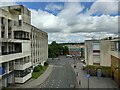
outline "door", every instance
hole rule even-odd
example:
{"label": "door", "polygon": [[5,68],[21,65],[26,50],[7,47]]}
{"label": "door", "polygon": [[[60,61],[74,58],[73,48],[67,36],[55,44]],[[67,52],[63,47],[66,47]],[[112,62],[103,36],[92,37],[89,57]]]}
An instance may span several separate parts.
{"label": "door", "polygon": [[100,77],[101,77],[101,69],[97,69],[97,76]]}
{"label": "door", "polygon": [[114,72],[112,70],[112,78],[114,81]]}

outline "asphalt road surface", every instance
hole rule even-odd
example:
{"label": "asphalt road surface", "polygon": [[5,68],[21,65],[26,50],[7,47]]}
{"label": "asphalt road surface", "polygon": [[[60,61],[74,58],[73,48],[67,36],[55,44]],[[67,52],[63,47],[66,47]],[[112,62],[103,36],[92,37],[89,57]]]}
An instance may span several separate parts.
{"label": "asphalt road surface", "polygon": [[38,86],[38,88],[74,88],[74,85],[76,89],[78,86],[76,78],[76,74],[74,72],[72,66],[71,68],[71,63],[75,63],[70,61],[72,60],[67,59],[69,58],[63,57],[59,57],[60,59],[59,61],[57,58],[53,60],[52,59],[50,60],[49,61],[50,64],[54,65],[53,70],[51,74],[48,79],[47,78],[43,84]]}

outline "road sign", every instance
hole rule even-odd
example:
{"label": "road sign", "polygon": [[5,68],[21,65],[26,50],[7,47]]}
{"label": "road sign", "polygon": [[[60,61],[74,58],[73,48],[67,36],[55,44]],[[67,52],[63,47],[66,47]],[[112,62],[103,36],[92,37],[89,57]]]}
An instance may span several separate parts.
{"label": "road sign", "polygon": [[88,74],[87,73],[86,78],[90,78],[90,74]]}

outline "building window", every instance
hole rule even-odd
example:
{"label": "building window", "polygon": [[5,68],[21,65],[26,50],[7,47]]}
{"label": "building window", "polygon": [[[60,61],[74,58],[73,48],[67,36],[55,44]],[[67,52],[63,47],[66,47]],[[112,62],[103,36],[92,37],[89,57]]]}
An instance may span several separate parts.
{"label": "building window", "polygon": [[22,20],[19,20],[19,26],[22,26]]}
{"label": "building window", "polygon": [[100,55],[93,55],[93,62],[96,63],[100,63]]}
{"label": "building window", "polygon": [[22,15],[19,15],[19,20],[22,20]]}
{"label": "building window", "polygon": [[93,50],[100,50],[100,43],[93,43]]}

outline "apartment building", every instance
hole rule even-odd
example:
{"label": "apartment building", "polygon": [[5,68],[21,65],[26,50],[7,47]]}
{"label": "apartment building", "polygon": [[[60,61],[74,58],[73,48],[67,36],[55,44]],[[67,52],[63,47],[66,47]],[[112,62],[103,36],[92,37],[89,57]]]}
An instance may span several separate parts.
{"label": "apartment building", "polygon": [[118,84],[118,85],[120,89],[120,38],[116,38],[112,40],[111,41],[111,75],[113,80]]}
{"label": "apartment building", "polygon": [[31,23],[30,16],[30,11],[26,8],[20,5],[16,5],[14,6],[2,7],[0,10],[0,62],[1,66],[0,68],[1,72],[0,74],[1,78],[0,82],[2,83],[2,87],[6,87],[8,84],[19,83],[23,83],[29,79],[30,77],[31,79],[31,65],[32,67],[31,58],[31,49],[30,32],[31,34],[30,26],[29,24]]}
{"label": "apartment building", "polygon": [[44,64],[44,63],[47,59],[48,53],[47,48],[48,50],[48,38],[47,33],[43,32],[31,25],[31,13],[28,9],[21,5],[15,5],[13,6],[8,6],[0,8],[0,83],[1,87],[5,87],[9,85],[9,84],[20,83],[24,83],[31,78],[32,74],[32,69],[33,65],[35,66],[38,64]]}
{"label": "apartment building", "polygon": [[31,32],[31,58],[33,69],[34,67],[35,66],[39,64],[44,65],[44,62],[47,60],[48,56],[48,36],[46,32],[44,32],[41,30],[33,26],[32,25]]}
{"label": "apartment building", "polygon": [[85,43],[85,62],[88,67],[89,72],[88,70],[88,72],[92,75],[103,76],[110,76],[110,72],[111,68],[110,69],[111,65],[111,58],[110,54],[111,46],[111,42],[108,38],[107,40],[103,39],[104,40],[86,40]]}

